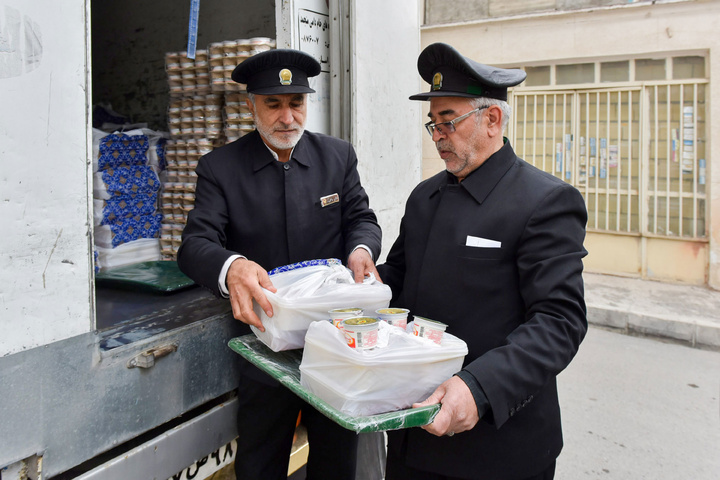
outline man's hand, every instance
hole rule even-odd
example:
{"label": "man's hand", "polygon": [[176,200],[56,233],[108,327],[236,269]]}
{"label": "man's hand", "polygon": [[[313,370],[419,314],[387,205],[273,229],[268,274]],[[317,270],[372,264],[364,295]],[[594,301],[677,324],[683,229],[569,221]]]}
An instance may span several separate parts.
{"label": "man's hand", "polygon": [[348,267],[353,272],[355,283],[362,283],[365,277],[373,273],[378,281],[382,281],[377,270],[370,254],[365,248],[360,247],[354,250],[350,255],[348,259]]}
{"label": "man's hand", "polygon": [[272,284],[266,271],[256,263],[243,258],[239,258],[233,261],[228,271],[226,279],[233,315],[237,319],[247,324],[252,325],[264,332],[265,330],[259,318],[253,310],[253,298],[270,318],[273,314],[272,307],[262,289],[262,287],[274,293],[278,290]]}
{"label": "man's hand", "polygon": [[472,429],[479,420],[477,408],[474,398],[470,390],[463,380],[455,375],[438,387],[433,394],[421,403],[413,404],[413,408],[441,403],[441,408],[432,423],[421,427],[430,433],[437,436],[450,435]]}

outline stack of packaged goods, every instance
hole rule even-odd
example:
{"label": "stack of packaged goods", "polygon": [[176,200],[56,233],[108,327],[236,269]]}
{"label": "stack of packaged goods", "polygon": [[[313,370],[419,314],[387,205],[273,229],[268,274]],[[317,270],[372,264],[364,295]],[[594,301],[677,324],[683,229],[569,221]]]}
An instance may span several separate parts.
{"label": "stack of packaged goods", "polygon": [[108,133],[98,130],[93,131],[94,163],[94,230],[96,266],[99,270],[141,262],[161,259],[159,238],[162,215],[158,210],[158,196],[165,167],[165,152],[166,134],[146,129],[138,129],[125,132]]}
{"label": "stack of packaged goods", "polygon": [[164,217],[160,239],[161,250],[164,259],[175,260],[181,240],[181,236],[189,211],[194,207],[194,195],[196,180],[195,168],[201,156],[254,130],[254,124],[246,102],[245,86],[232,81],[231,74],[237,65],[251,56],[275,47],[275,40],[263,37],[227,41],[210,44],[206,50],[197,50],[194,60],[187,57],[187,52],[168,52],[165,57],[170,95],[168,118],[171,139],[167,145],[167,181],[162,184],[161,207]]}

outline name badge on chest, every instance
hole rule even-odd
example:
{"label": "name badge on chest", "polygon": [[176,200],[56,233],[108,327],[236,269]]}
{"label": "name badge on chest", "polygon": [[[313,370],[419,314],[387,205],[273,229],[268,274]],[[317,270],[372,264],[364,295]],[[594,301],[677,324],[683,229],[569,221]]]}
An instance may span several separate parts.
{"label": "name badge on chest", "polygon": [[321,205],[322,207],[326,207],[328,206],[339,202],[339,196],[337,193],[333,193],[333,194],[321,197],[320,199]]}

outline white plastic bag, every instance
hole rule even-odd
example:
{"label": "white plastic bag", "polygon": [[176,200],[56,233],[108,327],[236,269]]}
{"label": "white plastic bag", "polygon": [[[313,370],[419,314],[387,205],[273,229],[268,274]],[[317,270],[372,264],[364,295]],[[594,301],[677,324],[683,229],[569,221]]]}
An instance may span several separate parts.
{"label": "white plastic bag", "polygon": [[340,260],[317,260],[285,267],[278,273],[271,273],[270,278],[278,292],[263,291],[273,307],[273,317],[268,317],[256,302],[253,309],[263,323],[265,333],[251,326],[252,330],[259,339],[275,352],[303,347],[306,332],[310,324],[315,321],[329,321],[329,309],[344,307],[361,307],[366,314],[374,313],[376,309],[388,307],[392,294],[390,288],[372,277],[361,284],[355,283],[352,272],[341,264]]}
{"label": "white plastic bag", "polygon": [[300,367],[302,384],[306,389],[319,397],[335,408],[353,416],[365,416],[408,408],[414,403],[425,400],[437,387],[461,369],[464,358],[468,351],[465,342],[447,333],[443,335],[442,344],[438,345],[430,340],[413,336],[411,324],[408,332],[380,321],[378,348],[370,350],[356,350],[347,346],[342,332],[327,322],[312,323],[307,333],[304,352]]}

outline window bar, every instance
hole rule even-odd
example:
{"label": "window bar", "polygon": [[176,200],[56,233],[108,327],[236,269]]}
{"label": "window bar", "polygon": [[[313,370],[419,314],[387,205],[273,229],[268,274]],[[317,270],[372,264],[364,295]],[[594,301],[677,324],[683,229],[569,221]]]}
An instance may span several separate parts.
{"label": "window bar", "polygon": [[590,176],[589,177],[590,169],[590,145],[589,141],[590,115],[590,94],[589,92],[585,94],[585,150],[584,154],[585,172],[585,198],[588,199],[590,194],[589,190]]}
{"label": "window bar", "polygon": [[577,137],[578,131],[579,106],[579,94],[576,92],[570,96],[570,114],[571,118],[569,126],[571,142],[570,156],[568,160],[570,163],[566,169],[570,174],[570,178],[565,178],[565,181],[576,186],[579,178],[579,143]]}
{"label": "window bar", "polygon": [[563,179],[565,178],[565,162],[567,162],[567,158],[565,156],[565,129],[567,126],[567,93],[563,93],[562,98],[562,127],[560,130],[560,144],[562,145],[560,148],[561,153],[560,158],[560,165],[558,165],[560,170],[558,173],[560,178]]}
{"label": "window bar", "polygon": [[547,171],[546,165],[547,155],[547,94],[543,94],[543,116],[542,127],[543,131],[542,142],[542,170]]}
{"label": "window bar", "polygon": [[[618,91],[617,94],[616,115],[617,123],[616,146],[617,150],[616,165],[616,192],[615,197],[616,219],[616,224],[615,231],[621,231],[621,213],[622,181],[621,173],[622,167],[622,130],[622,120],[623,116],[622,107],[622,91]],[[609,141],[608,143],[608,149],[610,146]]]}
{"label": "window bar", "polygon": [[553,135],[552,137],[553,141],[552,145],[553,149],[552,166],[552,174],[555,175],[555,167],[558,163],[555,161],[555,157],[557,154],[557,147],[555,146],[557,143],[556,130],[557,132],[557,95],[553,95]]}
{"label": "window bar", "polygon": [[[564,158],[562,175],[561,178],[568,183],[572,183],[573,181],[572,171],[574,167],[574,154],[573,156],[574,138],[573,136],[574,132],[574,100],[576,93],[564,95],[564,116],[565,120],[564,124],[563,147]],[[569,138],[570,140],[570,145],[565,141]],[[568,173],[570,173],[570,178],[568,178]]]}
{"label": "window bar", "polygon": [[[527,112],[528,96],[523,94],[522,98],[523,104],[522,137],[522,156],[527,159],[528,155],[527,148],[527,129],[528,125],[527,116]],[[532,160],[532,164],[535,165],[535,158],[533,154]]]}
{"label": "window bar", "polygon": [[680,129],[678,144],[682,147],[678,150],[681,152],[678,164],[678,173],[679,177],[678,182],[678,223],[676,236],[682,237],[683,233],[683,175],[684,153],[684,128],[685,124],[684,113],[684,105],[685,99],[684,85],[680,84],[679,86],[680,94],[679,109]]}
{"label": "window bar", "polygon": [[633,157],[633,114],[632,116],[633,108],[633,91],[629,89],[628,94],[628,147],[627,190],[627,232],[632,232],[632,179]]}
{"label": "window bar", "polygon": [[[671,145],[668,148],[668,153],[666,163],[666,175],[665,180],[666,188],[665,201],[666,205],[665,216],[665,235],[670,235],[670,194],[671,174],[672,152],[670,151]],[[666,111],[669,135],[672,133],[671,127],[672,127],[671,121],[672,101],[672,90],[670,85],[667,85],[667,94]],[[678,155],[677,150],[678,145],[676,145],[675,155]],[[670,135],[669,142],[672,137]]]}
{"label": "window bar", "polygon": [[537,114],[537,105],[538,97],[536,94],[532,96],[533,102],[533,114],[532,119],[533,117],[532,132],[532,145],[533,165],[537,165],[537,130],[538,119]]}
{"label": "window bar", "polygon": [[698,185],[699,165],[697,156],[699,144],[698,137],[698,130],[697,119],[699,118],[698,109],[698,83],[693,83],[693,110],[694,114],[693,119],[693,197],[693,238],[698,238]]}
{"label": "window bar", "polygon": [[[659,121],[659,90],[658,85],[653,86],[654,103],[653,107],[654,127],[654,154],[653,185],[653,233],[657,234],[658,228],[658,210],[659,166],[659,141],[660,136]],[[669,146],[671,139],[669,122],[668,120],[667,133],[667,143]],[[669,151],[669,147],[666,149]],[[669,159],[669,154],[667,158]]]}
{"label": "window bar", "polygon": [[[656,96],[653,97],[653,102],[651,102],[651,87],[642,87],[638,92],[639,117],[638,122],[638,149],[639,153],[638,162],[638,231],[641,235],[641,258],[646,259],[645,249],[646,245],[644,238],[650,231],[649,227],[651,211],[651,194],[653,190],[650,183],[650,171],[657,171],[657,144],[658,132],[657,115],[653,115]],[[655,170],[650,168],[651,162],[655,162]],[[643,270],[646,270],[646,263],[643,259]],[[654,146],[650,144],[651,139],[655,139]]]}
{"label": "window bar", "polygon": [[595,207],[595,228],[598,228],[599,205],[600,197],[599,193],[600,191],[600,107],[600,99],[601,95],[599,91],[596,95],[596,106],[595,110],[596,114],[595,129],[595,157],[596,169],[594,177],[595,192],[596,196]]}
{"label": "window bar", "polygon": [[605,224],[605,228],[609,230],[609,224],[610,218],[609,214],[610,206],[610,186],[609,181],[610,177],[609,172],[609,145],[611,126],[610,122],[611,108],[611,93],[608,91],[606,95],[606,126],[605,130],[606,134],[605,151]]}

